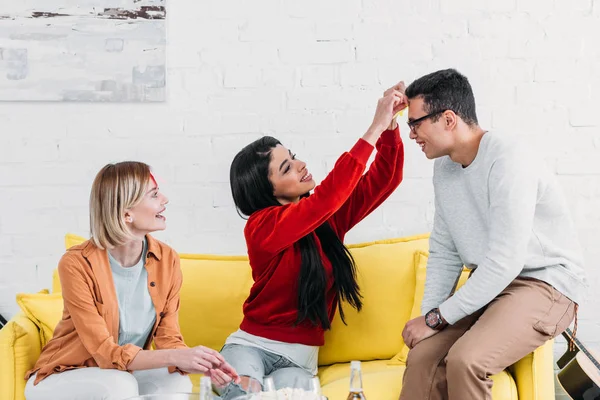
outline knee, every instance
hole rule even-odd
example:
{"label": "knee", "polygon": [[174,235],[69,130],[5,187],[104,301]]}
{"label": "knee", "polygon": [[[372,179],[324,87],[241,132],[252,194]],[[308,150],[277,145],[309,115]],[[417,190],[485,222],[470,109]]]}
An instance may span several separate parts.
{"label": "knee", "polygon": [[306,390],[310,390],[310,379],[312,378],[312,374],[310,374],[306,371],[300,368],[296,367],[288,367],[277,370],[270,375],[274,382],[276,387],[294,387],[301,388]]}
{"label": "knee", "polygon": [[132,374],[127,372],[114,370],[110,377],[106,377],[106,381],[98,388],[94,388],[94,392],[97,393],[96,390],[104,392],[102,398],[113,400],[122,399],[137,396],[139,395],[138,383]]}
{"label": "knee", "polygon": [[26,383],[24,394],[26,399],[33,399],[37,398],[36,393],[36,389],[33,383],[35,379],[36,375],[32,375]]}
{"label": "knee", "polygon": [[134,371],[133,377],[138,381],[140,395],[164,393],[183,392],[191,392],[193,387],[190,378],[177,372],[170,373],[167,367],[155,369],[138,371]]}
{"label": "knee", "polygon": [[233,399],[246,394],[260,392],[262,388],[261,382],[249,376],[240,376],[240,382],[236,383],[232,382],[224,387],[216,387],[217,391],[222,399],[226,400]]}
{"label": "knee", "polygon": [[248,376],[240,376],[241,380],[239,384],[239,386],[243,389],[248,392],[256,392],[256,391],[260,392],[262,389],[262,382],[260,382],[256,379],[252,377]]}
{"label": "knee", "polygon": [[447,374],[457,373],[474,372],[479,370],[478,366],[480,364],[478,355],[473,351],[467,348],[461,347],[463,348],[451,348],[451,349],[446,357],[446,364]]}
{"label": "knee", "polygon": [[181,375],[178,373],[174,373],[174,375],[177,375],[176,379],[176,383],[177,391],[180,392],[187,392],[191,393],[193,389],[193,385],[189,376],[185,375]]}
{"label": "knee", "polygon": [[190,378],[186,375],[182,375],[177,372],[175,372],[168,375],[164,382],[156,382],[161,388],[165,389],[170,393],[188,393],[192,392],[193,385]]}
{"label": "knee", "polygon": [[412,368],[421,366],[429,368],[433,365],[437,365],[443,357],[440,353],[439,349],[437,349],[429,345],[426,341],[420,342],[408,352],[407,361],[407,366]]}

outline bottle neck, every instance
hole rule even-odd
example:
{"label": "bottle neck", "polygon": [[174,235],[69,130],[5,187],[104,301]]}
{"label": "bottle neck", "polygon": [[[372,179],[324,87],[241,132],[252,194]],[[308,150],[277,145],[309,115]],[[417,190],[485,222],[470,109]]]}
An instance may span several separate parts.
{"label": "bottle neck", "polygon": [[199,395],[200,400],[212,400],[212,386],[210,382],[211,381],[204,381],[204,379],[201,383],[200,388],[200,397]]}
{"label": "bottle neck", "polygon": [[350,392],[361,392],[363,391],[362,382],[362,375],[361,370],[362,369],[358,368],[357,369],[353,368],[351,371],[350,384]]}
{"label": "bottle neck", "polygon": [[319,378],[317,377],[313,377],[310,382],[310,388],[312,393],[317,395],[320,396],[322,395],[322,391]]}

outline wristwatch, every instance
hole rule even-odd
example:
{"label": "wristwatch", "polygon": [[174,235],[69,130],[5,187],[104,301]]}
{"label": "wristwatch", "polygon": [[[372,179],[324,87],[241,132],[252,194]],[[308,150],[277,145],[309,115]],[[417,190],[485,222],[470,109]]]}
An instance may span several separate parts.
{"label": "wristwatch", "polygon": [[435,308],[426,313],[425,318],[426,325],[432,329],[437,330],[441,330],[447,326],[448,324],[444,319],[441,314],[438,308]]}

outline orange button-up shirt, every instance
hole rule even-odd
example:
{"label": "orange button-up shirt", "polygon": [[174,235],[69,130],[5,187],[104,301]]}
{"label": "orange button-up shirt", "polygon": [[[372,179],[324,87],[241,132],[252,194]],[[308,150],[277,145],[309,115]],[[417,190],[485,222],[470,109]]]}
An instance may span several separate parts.
{"label": "orange button-up shirt", "polygon": [[[89,240],[79,245],[70,248],[59,262],[58,271],[62,288],[64,305],[62,318],[55,329],[53,338],[47,343],[33,369],[27,372],[25,380],[37,372],[35,384],[49,375],[71,369],[87,367],[98,367],[106,369],[115,369],[127,371],[130,363],[142,349],[132,344],[118,346],[119,322],[119,313],[118,302],[107,251],[100,249]],[[145,265],[148,275],[148,289],[156,311],[156,321],[144,347],[149,350],[153,340],[157,349],[169,349],[186,348],[180,330],[178,319],[180,300],[179,296],[182,280],[179,257],[175,251],[165,244],[147,235],[148,248]],[[170,367],[170,372],[174,371],[175,367]]]}

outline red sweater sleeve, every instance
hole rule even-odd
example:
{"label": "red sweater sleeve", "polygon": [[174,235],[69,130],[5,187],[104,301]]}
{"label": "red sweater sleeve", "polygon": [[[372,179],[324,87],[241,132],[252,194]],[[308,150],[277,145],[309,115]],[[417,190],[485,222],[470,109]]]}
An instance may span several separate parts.
{"label": "red sweater sleeve", "polygon": [[249,219],[246,225],[245,232],[246,239],[249,245],[249,252],[257,251],[275,254],[292,245],[324,223],[344,204],[353,191],[364,172],[366,164],[373,150],[373,146],[361,138],[349,152],[344,153],[337,161],[333,169],[316,189],[311,196],[302,199],[298,202],[281,206],[271,207],[253,214]]}
{"label": "red sweater sleeve", "polygon": [[404,150],[398,127],[394,130],[387,130],[381,136],[376,145],[377,151],[376,157],[366,174],[362,177],[351,195],[341,208],[334,214],[331,220],[333,227],[341,238],[352,228],[384,202],[400,184],[403,178]]}

